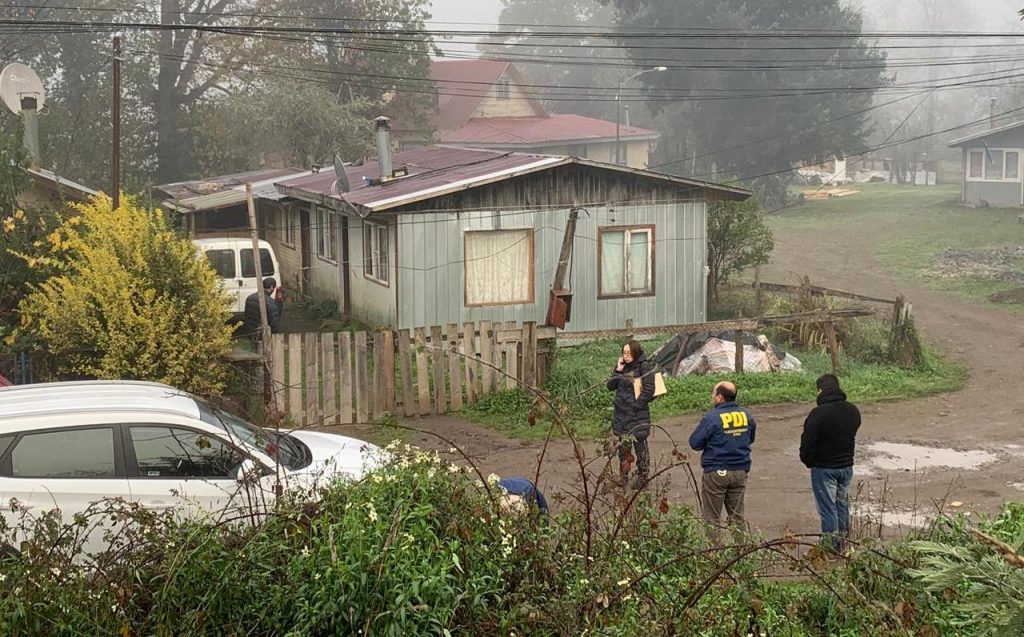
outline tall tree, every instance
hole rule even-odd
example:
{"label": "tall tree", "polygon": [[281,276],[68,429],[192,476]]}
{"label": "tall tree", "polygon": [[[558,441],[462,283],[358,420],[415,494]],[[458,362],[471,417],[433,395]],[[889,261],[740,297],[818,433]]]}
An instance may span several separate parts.
{"label": "tall tree", "polygon": [[[668,65],[669,72],[648,74],[642,78],[664,134],[651,165],[670,172],[710,177],[737,175],[740,179],[770,181],[757,185],[770,204],[786,197],[781,183],[793,162],[819,160],[861,149],[868,130],[868,114],[852,115],[870,108],[875,87],[885,84],[884,55],[860,39],[861,15],[838,0],[765,0],[754,3],[743,0],[610,0],[615,8],[621,41],[638,67]],[[815,31],[815,37],[779,36],[783,30]]]}

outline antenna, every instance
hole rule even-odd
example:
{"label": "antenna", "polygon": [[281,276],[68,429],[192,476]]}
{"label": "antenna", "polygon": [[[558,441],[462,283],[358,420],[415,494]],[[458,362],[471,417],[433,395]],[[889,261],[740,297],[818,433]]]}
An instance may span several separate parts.
{"label": "antenna", "polygon": [[17,115],[23,111],[22,102],[23,98],[34,98],[36,102],[36,111],[41,110],[45,102],[45,93],[43,85],[37,74],[31,68],[19,63],[11,63],[5,67],[0,75],[0,96],[7,108]]}
{"label": "antenna", "polygon": [[345,194],[350,191],[350,184],[340,155],[336,153],[334,157],[334,168],[336,177],[335,190]]}
{"label": "antenna", "polygon": [[30,155],[33,167],[41,166],[37,115],[45,103],[45,92],[41,81],[33,70],[23,64],[13,63],[6,66],[0,73],[0,97],[9,110],[22,117],[24,128],[24,144]]}

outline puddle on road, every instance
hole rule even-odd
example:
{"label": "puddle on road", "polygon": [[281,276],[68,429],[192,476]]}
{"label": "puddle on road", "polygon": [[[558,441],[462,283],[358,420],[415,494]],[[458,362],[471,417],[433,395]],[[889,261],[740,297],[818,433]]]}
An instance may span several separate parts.
{"label": "puddle on road", "polygon": [[918,511],[884,510],[872,503],[863,503],[856,505],[852,513],[855,518],[865,518],[872,523],[891,528],[904,528],[919,529],[926,528],[935,516]]}
{"label": "puddle on road", "polygon": [[868,444],[864,448],[868,455],[865,463],[868,474],[873,469],[884,471],[909,471],[939,468],[975,470],[998,459],[996,454],[981,450],[960,450],[902,443],[876,442]]}

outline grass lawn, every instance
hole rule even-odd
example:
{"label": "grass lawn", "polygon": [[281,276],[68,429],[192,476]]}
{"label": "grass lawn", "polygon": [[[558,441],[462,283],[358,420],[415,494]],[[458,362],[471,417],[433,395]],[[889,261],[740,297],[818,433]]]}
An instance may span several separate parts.
{"label": "grass lawn", "polygon": [[[885,238],[876,245],[876,254],[893,272],[904,277],[921,280],[932,286],[985,302],[990,294],[1021,287],[1020,283],[1006,282],[983,276],[939,276],[931,270],[947,249],[974,249],[1024,245],[1024,225],[1018,222],[1019,209],[973,209],[959,206],[959,185],[931,187],[882,184],[857,184],[858,195],[814,201],[771,215],[768,220],[777,234],[808,229],[853,229]],[[1024,259],[1016,259],[1009,267],[1024,274]],[[1024,312],[1024,303],[1008,306]]]}
{"label": "grass lawn", "polygon": [[[581,436],[591,437],[603,435],[610,421],[612,394],[603,386],[620,348],[619,341],[603,341],[559,350],[547,387],[558,405],[568,405],[569,420]],[[928,395],[956,390],[966,381],[966,370],[941,355],[929,352],[924,363],[913,369],[904,369],[891,365],[868,365],[843,357],[843,388],[852,400],[860,404]],[[728,375],[740,387],[743,405],[791,402],[812,403],[815,397],[814,381],[821,374],[832,370],[827,353],[793,352],[803,362],[804,372],[789,374],[770,374]],[[510,391],[487,397],[463,412],[471,419],[513,437],[530,439],[543,438],[548,427],[528,424],[529,399],[521,391]],[[668,393],[651,404],[654,421],[710,408],[710,391],[721,376],[688,376],[680,378],[666,378]],[[658,346],[651,342],[651,352]]]}

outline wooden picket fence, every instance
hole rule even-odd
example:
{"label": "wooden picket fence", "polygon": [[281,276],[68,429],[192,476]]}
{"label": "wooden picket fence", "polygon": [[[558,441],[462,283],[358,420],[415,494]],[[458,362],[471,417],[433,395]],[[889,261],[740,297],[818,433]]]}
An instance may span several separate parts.
{"label": "wooden picket fence", "polygon": [[524,385],[541,386],[546,377],[555,328],[538,327],[534,322],[493,324],[484,320],[478,324],[450,325],[392,331],[274,334],[271,341],[272,390],[277,406],[298,425],[309,426],[374,422],[388,416],[420,416],[457,411],[491,393]]}

